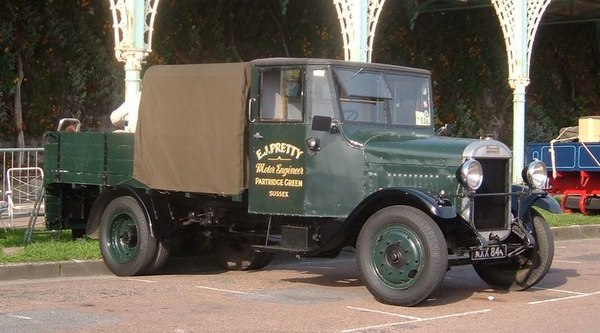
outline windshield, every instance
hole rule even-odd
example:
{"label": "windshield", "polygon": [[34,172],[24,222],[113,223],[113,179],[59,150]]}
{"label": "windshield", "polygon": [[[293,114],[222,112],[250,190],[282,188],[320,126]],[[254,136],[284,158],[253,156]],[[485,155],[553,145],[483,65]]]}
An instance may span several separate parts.
{"label": "windshield", "polygon": [[334,71],[338,88],[342,121],[347,122],[374,123],[379,124],[417,126],[431,126],[430,88],[428,77],[416,76],[405,74],[379,72],[363,68],[336,68]]}

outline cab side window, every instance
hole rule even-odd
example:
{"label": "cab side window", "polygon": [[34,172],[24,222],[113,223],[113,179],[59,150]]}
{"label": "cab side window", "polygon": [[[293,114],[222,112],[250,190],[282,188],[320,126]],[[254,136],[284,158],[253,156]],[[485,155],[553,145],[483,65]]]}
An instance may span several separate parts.
{"label": "cab side window", "polygon": [[262,72],[261,114],[261,119],[267,121],[303,121],[303,77],[301,69],[277,69],[275,70],[266,70]]}
{"label": "cab side window", "polygon": [[312,77],[310,81],[310,90],[309,97],[312,102],[308,105],[312,105],[312,115],[314,115],[334,117],[334,103],[330,89],[328,75],[325,69],[316,69],[312,71]]}

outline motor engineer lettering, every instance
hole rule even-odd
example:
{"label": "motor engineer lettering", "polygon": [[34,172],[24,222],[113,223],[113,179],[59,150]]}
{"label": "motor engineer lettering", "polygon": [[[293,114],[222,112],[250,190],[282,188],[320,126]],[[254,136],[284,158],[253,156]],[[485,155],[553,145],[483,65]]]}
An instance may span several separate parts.
{"label": "motor engineer lettering", "polygon": [[[271,155],[280,154],[287,155],[297,160],[304,152],[299,148],[291,144],[282,142],[276,142],[264,146],[263,148],[256,150],[256,154],[258,161],[265,157]],[[277,159],[282,159],[280,155]]]}
{"label": "motor engineer lettering", "polygon": [[268,165],[265,163],[256,163],[256,174],[273,174],[281,176],[281,177],[285,177],[289,175],[304,175],[304,168],[302,167],[283,166],[282,164],[272,165]]}

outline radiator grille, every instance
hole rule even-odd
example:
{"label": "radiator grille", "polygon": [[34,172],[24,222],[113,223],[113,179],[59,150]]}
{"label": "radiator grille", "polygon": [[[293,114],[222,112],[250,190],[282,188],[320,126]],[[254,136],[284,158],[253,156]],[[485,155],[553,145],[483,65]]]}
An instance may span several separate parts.
{"label": "radiator grille", "polygon": [[506,229],[509,218],[509,206],[510,198],[505,194],[509,192],[509,159],[494,159],[476,158],[481,164],[483,169],[484,179],[482,184],[475,194],[498,194],[487,196],[475,196],[473,212],[474,224],[478,231],[489,231],[493,230]]}

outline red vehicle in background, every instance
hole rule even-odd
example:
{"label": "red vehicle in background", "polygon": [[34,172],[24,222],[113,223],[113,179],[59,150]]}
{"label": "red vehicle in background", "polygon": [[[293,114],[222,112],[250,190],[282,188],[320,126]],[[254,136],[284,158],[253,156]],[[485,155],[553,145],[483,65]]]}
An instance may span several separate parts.
{"label": "red vehicle in background", "polygon": [[579,126],[564,128],[558,137],[548,143],[533,143],[528,145],[529,151],[528,155],[531,160],[537,159],[546,163],[549,177],[548,192],[554,195],[562,195],[561,207],[564,211],[577,210],[586,215],[594,211],[600,211],[600,116],[579,118]]}

